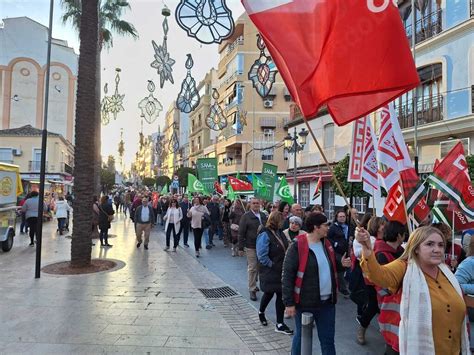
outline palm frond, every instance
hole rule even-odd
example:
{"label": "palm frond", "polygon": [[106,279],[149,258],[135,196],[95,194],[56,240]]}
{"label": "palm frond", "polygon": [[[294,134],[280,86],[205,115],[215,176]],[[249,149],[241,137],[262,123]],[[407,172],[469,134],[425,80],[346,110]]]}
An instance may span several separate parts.
{"label": "palm frond", "polygon": [[122,20],[115,20],[117,21],[112,21],[110,24],[112,29],[120,35],[129,35],[136,39],[138,38],[138,33],[134,25],[126,21]]}
{"label": "palm frond", "polygon": [[78,32],[80,27],[80,22],[82,10],[81,0],[61,0],[61,5],[65,12],[61,17],[62,24],[66,24],[70,21],[74,27]]}
{"label": "palm frond", "polygon": [[101,31],[101,46],[107,49],[110,49],[112,46],[113,48],[113,38],[112,34],[108,29],[104,28],[102,28]]}

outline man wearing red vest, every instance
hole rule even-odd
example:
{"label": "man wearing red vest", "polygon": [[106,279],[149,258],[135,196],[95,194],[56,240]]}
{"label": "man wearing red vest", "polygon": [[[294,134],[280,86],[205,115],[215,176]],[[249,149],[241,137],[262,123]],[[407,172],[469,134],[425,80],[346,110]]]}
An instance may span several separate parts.
{"label": "man wearing red vest", "polygon": [[[289,247],[284,261],[282,279],[282,294],[287,314],[295,317],[296,332],[293,338],[291,355],[299,355],[301,351],[301,317],[303,312],[309,312],[313,314],[316,324],[321,347],[322,355],[330,355],[335,354],[335,346],[334,342],[335,332],[335,306],[337,298],[337,272],[335,252],[331,244],[327,239],[328,227],[327,217],[320,213],[312,213],[306,218],[305,225],[307,233],[297,236],[294,243]],[[344,255],[341,261],[343,266],[348,267],[352,261]]]}

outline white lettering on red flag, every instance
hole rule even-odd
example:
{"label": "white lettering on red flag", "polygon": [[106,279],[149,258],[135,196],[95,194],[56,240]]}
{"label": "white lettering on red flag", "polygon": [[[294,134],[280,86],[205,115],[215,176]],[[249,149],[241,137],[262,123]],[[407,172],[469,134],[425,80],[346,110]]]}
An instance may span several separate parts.
{"label": "white lettering on red flag", "polygon": [[353,135],[350,156],[349,168],[347,181],[352,182],[362,182],[362,172],[364,161],[364,147],[366,131],[367,121],[367,116],[354,121],[353,128]]}

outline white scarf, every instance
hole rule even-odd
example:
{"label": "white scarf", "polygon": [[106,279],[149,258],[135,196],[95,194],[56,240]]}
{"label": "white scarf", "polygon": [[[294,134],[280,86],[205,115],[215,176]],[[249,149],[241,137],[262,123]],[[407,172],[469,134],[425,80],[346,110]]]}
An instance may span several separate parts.
{"label": "white scarf", "polygon": [[[415,261],[409,261],[403,281],[402,296],[400,307],[399,343],[401,355],[415,354],[422,355],[430,355],[435,354],[435,350],[432,329],[432,317],[431,300],[427,283],[423,273]],[[458,281],[446,265],[443,263],[438,266],[462,299],[463,295]],[[466,355],[470,354],[469,338],[467,331],[468,318],[466,317],[463,328],[461,331],[461,354]]]}

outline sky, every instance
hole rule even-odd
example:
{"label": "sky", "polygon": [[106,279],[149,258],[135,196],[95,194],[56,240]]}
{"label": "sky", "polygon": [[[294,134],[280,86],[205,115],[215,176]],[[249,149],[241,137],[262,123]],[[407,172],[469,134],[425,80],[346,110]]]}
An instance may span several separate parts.
{"label": "sky", "polygon": [[[218,58],[217,44],[209,45],[201,44],[193,38],[188,37],[185,31],[180,28],[173,15],[180,0],[128,0],[132,8],[124,14],[124,19],[134,24],[140,37],[136,40],[130,38],[113,35],[113,48],[103,51],[101,56],[102,84],[108,83],[109,95],[115,90],[115,68],[121,68],[119,92],[125,94],[124,103],[125,111],[118,114],[117,119],[106,126],[102,126],[102,154],[105,159],[110,154],[118,158],[117,150],[120,139],[120,130],[123,129],[125,148],[124,162],[128,170],[138,148],[139,131],[141,130],[140,113],[138,102],[148,95],[147,80],[153,80],[156,87],[154,94],[163,105],[163,109],[157,121],[151,124],[144,122],[143,127],[144,134],[151,134],[158,131],[158,124],[163,130],[165,113],[177,96],[186,73],[184,65],[187,53],[191,53],[194,60],[192,74],[198,83],[204,76],[212,67],[217,68]],[[155,69],[150,66],[154,52],[151,42],[153,39],[159,45],[163,42],[163,35],[161,10],[165,3],[170,9],[172,14],[169,18],[168,51],[176,62],[173,68],[174,85],[167,81],[161,90],[159,86],[159,77]],[[27,16],[47,27],[49,22],[49,0],[0,0],[0,18]],[[63,12],[60,0],[54,0],[53,37],[65,40],[79,55],[79,44],[78,35],[70,24],[63,25],[60,19]],[[236,20],[245,10],[239,0],[227,0],[226,2]]]}

